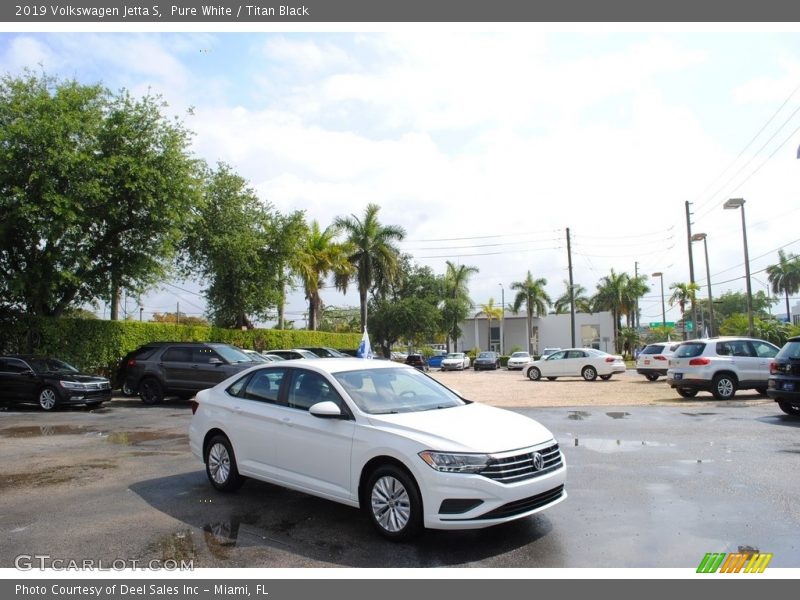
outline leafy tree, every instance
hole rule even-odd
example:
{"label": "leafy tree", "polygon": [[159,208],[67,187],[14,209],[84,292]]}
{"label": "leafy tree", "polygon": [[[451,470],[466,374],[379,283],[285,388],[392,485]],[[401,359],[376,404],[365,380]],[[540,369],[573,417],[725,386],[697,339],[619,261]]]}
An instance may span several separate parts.
{"label": "leafy tree", "polygon": [[442,316],[447,332],[446,341],[448,353],[450,349],[450,341],[453,341],[453,348],[457,348],[457,340],[463,335],[460,325],[468,316],[472,302],[469,297],[468,284],[470,276],[479,272],[478,267],[463,265],[458,265],[448,260],[446,264],[446,272],[444,276],[444,299],[441,306]]}
{"label": "leafy tree", "polygon": [[208,320],[202,317],[187,315],[183,313],[179,314],[172,312],[159,313],[157,312],[152,315],[150,322],[163,323],[174,323],[184,325],[205,326],[209,326]]}
{"label": "leafy tree", "polygon": [[212,322],[219,327],[253,328],[252,318],[267,319],[270,310],[278,304],[281,294],[278,284],[294,247],[294,242],[302,233],[304,225],[302,213],[296,213],[286,216],[281,215],[267,203],[260,201],[253,190],[247,186],[246,181],[221,162],[216,169],[205,172],[204,198],[194,227],[186,237],[186,256],[183,265],[185,273],[198,273],[208,284],[204,292]]}
{"label": "leafy tree", "polygon": [[534,279],[529,270],[526,277],[523,281],[512,282],[511,289],[517,292],[512,304],[512,312],[517,314],[524,303],[526,308],[528,348],[529,353],[533,354],[532,331],[533,320],[534,316],[545,314],[549,305],[552,303],[550,298],[544,288],[547,284],[547,280],[543,278]]}
{"label": "leafy tree", "polygon": [[[762,318],[758,316],[754,316],[753,321],[754,335],[758,338],[767,340],[779,346],[783,345],[792,332],[792,328],[789,324],[781,322],[774,318]],[[720,326],[720,335],[745,336],[749,335],[749,322],[746,313],[734,313],[723,321]]]}
{"label": "leafy tree", "polygon": [[791,313],[789,300],[789,296],[800,291],[800,257],[790,253],[787,257],[783,250],[778,250],[779,261],[777,264],[768,266],[766,270],[773,294],[783,293],[785,297],[785,302],[787,318],[791,321]]}
{"label": "leafy tree", "polygon": [[327,332],[346,333],[359,333],[359,327],[360,312],[358,307],[345,307],[323,306],[321,312],[320,324],[318,330]]}
{"label": "leafy tree", "polygon": [[[398,259],[399,251],[394,244],[405,238],[405,230],[398,226],[384,226],[378,220],[379,205],[368,203],[362,219],[355,216],[337,218],[334,224],[343,230],[352,249],[348,259],[353,266],[353,274],[351,278],[357,282],[359,293],[362,331],[367,327],[367,295],[374,286],[384,292],[398,274]],[[336,280],[339,286],[346,289],[347,280]]]}
{"label": "leafy tree", "polygon": [[352,274],[353,268],[347,257],[352,249],[348,245],[335,242],[338,231],[337,226],[329,226],[325,230],[321,230],[319,223],[314,219],[304,234],[294,261],[295,269],[299,276],[304,288],[309,305],[308,329],[316,331],[319,320],[322,303],[319,291],[324,287],[326,279],[331,273],[335,273],[338,281],[345,280]]}
{"label": "leafy tree", "polygon": [[621,316],[627,313],[629,304],[628,284],[630,279],[627,273],[616,273],[612,268],[610,274],[603,277],[597,285],[597,290],[592,302],[594,307],[599,310],[609,310],[612,314],[614,343],[617,352],[621,352],[620,341],[618,334],[621,324]]}
{"label": "leafy tree", "polygon": [[180,238],[191,219],[197,196],[196,163],[188,153],[190,135],[180,122],[162,116],[164,104],[158,97],[132,98],[126,90],[114,95],[100,85],[89,85],[26,73],[20,77],[5,76],[0,81],[0,192],[0,304],[25,310],[29,315],[62,316],[69,307],[77,307],[101,298],[112,302],[112,317],[117,317],[116,301],[122,288],[138,292],[163,275]]}

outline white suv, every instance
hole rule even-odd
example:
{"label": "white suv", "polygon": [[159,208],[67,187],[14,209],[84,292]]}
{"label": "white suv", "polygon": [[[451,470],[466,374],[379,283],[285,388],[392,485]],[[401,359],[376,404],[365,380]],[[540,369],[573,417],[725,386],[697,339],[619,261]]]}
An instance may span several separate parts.
{"label": "white suv", "polygon": [[766,394],[771,362],[780,349],[766,341],[742,337],[726,337],[691,340],[681,343],[675,351],[669,362],[670,367],[667,372],[667,383],[685,398],[693,397],[701,390],[710,391],[719,401],[732,399],[738,389],[755,389],[762,394]]}
{"label": "white suv", "polygon": [[636,361],[636,367],[637,373],[645,376],[648,381],[655,381],[661,376],[666,376],[669,365],[669,360],[672,356],[675,350],[681,342],[666,341],[658,343],[648,344],[639,354]]}

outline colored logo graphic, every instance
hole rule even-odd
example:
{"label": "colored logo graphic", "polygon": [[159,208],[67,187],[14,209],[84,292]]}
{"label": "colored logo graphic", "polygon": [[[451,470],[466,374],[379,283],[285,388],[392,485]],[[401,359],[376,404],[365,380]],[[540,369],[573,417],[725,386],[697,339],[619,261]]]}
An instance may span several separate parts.
{"label": "colored logo graphic", "polygon": [[707,553],[702,560],[695,572],[699,573],[763,573],[774,555],[770,553],[764,554],[757,552],[739,552],[730,554],[722,553]]}

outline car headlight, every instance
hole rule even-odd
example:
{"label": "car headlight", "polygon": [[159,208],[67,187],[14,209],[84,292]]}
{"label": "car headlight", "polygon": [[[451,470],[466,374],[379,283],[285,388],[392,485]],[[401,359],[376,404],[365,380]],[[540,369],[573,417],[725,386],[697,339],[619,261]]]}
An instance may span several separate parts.
{"label": "car headlight", "polygon": [[71,390],[84,390],[85,388],[83,383],[67,381],[60,381],[59,383],[63,388]]}
{"label": "car headlight", "polygon": [[487,465],[489,460],[489,456],[485,454],[465,454],[449,453],[429,451],[423,451],[418,454],[430,467],[440,472],[455,473],[477,473],[484,469]]}

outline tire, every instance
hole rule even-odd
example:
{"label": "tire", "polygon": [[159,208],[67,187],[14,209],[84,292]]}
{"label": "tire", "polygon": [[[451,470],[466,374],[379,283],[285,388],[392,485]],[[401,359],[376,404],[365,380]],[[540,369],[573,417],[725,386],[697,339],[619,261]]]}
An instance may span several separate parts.
{"label": "tire", "polygon": [[597,372],[595,368],[591,366],[586,366],[581,370],[581,375],[585,381],[594,381],[597,377]]}
{"label": "tire", "polygon": [[48,386],[41,389],[37,397],[37,400],[40,408],[45,411],[51,411],[55,410],[59,403],[59,399],[57,391],[52,387]]}
{"label": "tire", "polygon": [[601,380],[606,381],[610,380],[612,376],[611,374],[607,375],[602,375],[600,376]]}
{"label": "tire", "polygon": [[527,376],[530,380],[534,381],[538,381],[541,377],[541,373],[539,369],[535,367],[531,367],[527,372]]}
{"label": "tire", "polygon": [[549,376],[546,378],[550,381],[555,381],[557,378],[554,376]]}
{"label": "tire", "polygon": [[160,382],[154,378],[150,377],[141,381],[139,385],[139,394],[142,401],[148,405],[153,405],[161,403],[164,398],[164,389]]}
{"label": "tire", "polygon": [[123,383],[121,390],[122,394],[127,397],[134,396],[136,395],[136,393],[133,389],[129,387],[127,383]]}
{"label": "tire", "polygon": [[381,535],[392,541],[405,541],[419,534],[422,529],[422,503],[419,491],[413,478],[402,469],[394,465],[387,464],[376,469],[370,476],[367,483],[363,504],[374,526]]}
{"label": "tire", "polygon": [[762,396],[767,396],[767,388],[765,387],[760,387],[756,388],[757,393],[761,395]]}
{"label": "tire", "polygon": [[738,383],[733,376],[725,374],[720,374],[715,376],[712,382],[712,395],[718,400],[729,400],[733,398],[736,392],[738,385]]}
{"label": "tire", "polygon": [[684,398],[692,398],[696,396],[698,392],[698,390],[690,388],[676,388],[677,393]]}
{"label": "tire", "polygon": [[658,374],[646,374],[645,376],[648,381],[654,381],[658,380],[659,376]]}
{"label": "tire", "polygon": [[794,403],[787,401],[778,401],[778,405],[783,412],[789,415],[796,416],[800,416],[800,404]]}
{"label": "tire", "polygon": [[498,361],[496,364],[495,362],[494,370],[498,370],[500,368],[500,364]]}
{"label": "tire", "polygon": [[234,453],[230,442],[225,435],[216,435],[207,444],[205,454],[206,473],[211,484],[216,489],[223,492],[233,492],[243,485],[244,479],[238,472]]}

